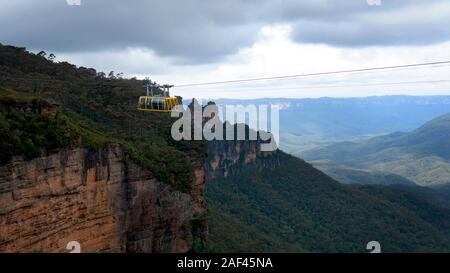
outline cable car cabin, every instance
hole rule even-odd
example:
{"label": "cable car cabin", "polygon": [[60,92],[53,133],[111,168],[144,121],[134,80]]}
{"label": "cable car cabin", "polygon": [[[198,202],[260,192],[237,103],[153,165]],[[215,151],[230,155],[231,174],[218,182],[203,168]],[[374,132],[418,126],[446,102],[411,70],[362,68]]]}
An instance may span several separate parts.
{"label": "cable car cabin", "polygon": [[152,96],[154,97],[148,96],[142,96],[139,98],[138,105],[138,110],[141,111],[162,112],[171,112],[174,107],[180,104],[177,98],[175,97],[161,97],[163,96],[158,97]]}

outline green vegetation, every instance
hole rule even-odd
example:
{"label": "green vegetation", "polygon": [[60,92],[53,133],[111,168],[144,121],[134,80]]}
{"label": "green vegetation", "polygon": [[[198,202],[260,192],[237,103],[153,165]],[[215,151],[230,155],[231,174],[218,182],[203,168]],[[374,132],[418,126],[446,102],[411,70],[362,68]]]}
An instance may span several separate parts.
{"label": "green vegetation", "polygon": [[450,210],[446,207],[423,200],[414,193],[393,188],[378,186],[365,186],[343,185],[333,180],[300,159],[281,153],[280,157],[282,165],[274,170],[254,171],[253,167],[246,167],[236,176],[218,179],[208,182],[206,192],[207,205],[210,211],[209,224],[209,251],[230,252],[366,252],[366,243],[375,239],[381,243],[383,252],[429,252],[450,251]]}
{"label": "green vegetation", "polygon": [[310,160],[327,160],[336,163],[354,168],[382,172],[388,172],[402,176],[422,186],[431,186],[442,185],[450,182],[450,114],[446,114],[435,119],[429,122],[417,129],[409,133],[397,133],[381,136],[358,142],[346,142],[338,143],[315,149],[302,153],[305,159]]}
{"label": "green vegetation", "polygon": [[369,184],[380,185],[409,185],[413,186],[415,183],[401,176],[394,174],[386,172],[368,171],[344,166],[336,164],[331,162],[325,161],[309,161],[314,167],[322,171],[336,180],[342,183],[349,184],[360,184],[365,185]]}
{"label": "green vegetation", "polygon": [[50,113],[36,113],[48,108],[51,106],[45,101],[34,99],[14,97],[4,90],[0,89],[0,151],[0,162],[5,163],[12,159],[12,155],[22,155],[27,159],[31,159],[40,155],[45,151],[51,151],[60,147],[66,146],[73,142],[77,135],[70,127],[67,121],[64,117]]}
{"label": "green vegetation", "polygon": [[[44,152],[52,152],[54,148],[65,147],[80,138],[82,147],[93,149],[101,148],[110,143],[116,143],[121,145],[129,159],[152,171],[157,178],[185,192],[189,190],[188,186],[193,176],[194,167],[192,158],[203,159],[206,153],[206,145],[201,141],[176,142],[171,139],[170,132],[171,126],[174,121],[169,114],[138,112],[136,108],[137,98],[143,94],[143,81],[113,76],[107,78],[104,73],[89,68],[77,67],[66,62],[56,63],[42,56],[32,54],[21,48],[0,45],[0,84],[2,95],[0,125],[3,131],[1,139],[2,151],[9,151],[1,157],[6,161],[13,155],[25,155],[28,160]],[[55,113],[53,117],[37,112],[22,111],[21,104],[33,105],[38,104],[55,105]]]}

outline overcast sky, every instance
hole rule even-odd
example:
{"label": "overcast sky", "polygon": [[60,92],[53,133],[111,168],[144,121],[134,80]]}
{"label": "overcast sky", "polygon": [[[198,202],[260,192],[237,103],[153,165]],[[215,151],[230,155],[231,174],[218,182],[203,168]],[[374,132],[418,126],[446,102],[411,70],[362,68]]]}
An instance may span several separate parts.
{"label": "overcast sky", "polygon": [[[181,84],[249,78],[308,73],[348,69],[450,60],[450,0],[381,0],[381,5],[373,5],[377,0],[184,0],[177,1],[159,0],[135,0],[131,1],[105,0],[0,0],[0,43],[23,46],[34,52],[44,50],[55,54],[58,60],[66,60],[79,65],[93,67],[97,70],[123,72],[126,76],[149,77],[161,83]],[[450,82],[428,82],[438,80],[450,80],[450,65],[432,68],[316,77],[288,80],[188,88],[176,88],[172,91],[187,98],[193,96],[207,98],[228,97],[235,98],[280,97],[361,96],[395,94],[426,95],[450,94]],[[395,83],[395,85],[378,85],[378,83]],[[410,81],[417,82],[413,84],[398,84]]]}

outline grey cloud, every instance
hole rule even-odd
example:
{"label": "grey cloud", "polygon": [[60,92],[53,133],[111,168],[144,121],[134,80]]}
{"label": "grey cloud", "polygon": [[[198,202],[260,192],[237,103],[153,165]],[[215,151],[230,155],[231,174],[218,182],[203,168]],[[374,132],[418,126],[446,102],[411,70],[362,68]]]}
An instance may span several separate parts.
{"label": "grey cloud", "polygon": [[[317,20],[313,18],[297,21],[292,36],[295,41],[305,43],[321,43],[344,47],[386,46],[399,45],[412,46],[433,44],[450,40],[450,8],[450,2],[428,1],[427,5],[416,6],[412,5],[398,6],[390,5],[396,9],[385,9],[379,8],[373,11],[368,10],[356,13],[348,13],[344,18],[338,18]],[[409,13],[414,6],[416,9],[413,13]],[[441,16],[434,14],[438,10]]]}
{"label": "grey cloud", "polygon": [[285,23],[294,25],[293,39],[298,42],[325,43],[340,46],[355,46],[409,44],[425,44],[447,40],[450,36],[445,24],[448,20],[437,18],[433,19],[433,14],[429,14],[430,20],[416,22],[411,18],[412,24],[391,20],[387,23],[373,21],[374,16],[387,14],[423,3],[436,3],[444,1],[406,0],[382,0],[383,4],[379,7],[369,7],[365,0],[288,0],[184,0],[180,1],[152,0],[115,1],[107,0],[83,0],[80,7],[68,6],[64,0],[44,1],[18,0],[0,0],[0,42],[25,46],[37,50],[42,49],[62,53],[89,52],[105,50],[119,50],[129,47],[140,47],[153,50],[159,56],[171,57],[183,63],[204,63],[217,61],[227,55],[234,53],[240,48],[251,45],[255,40],[261,27],[268,24]]}
{"label": "grey cloud", "polygon": [[243,20],[242,16],[235,18],[235,7],[239,1],[230,1],[228,6],[217,4],[201,5],[202,1],[181,1],[169,5],[167,1],[111,1],[103,0],[83,1],[81,6],[67,6],[64,0],[59,1],[22,1],[9,12],[0,12],[0,42],[22,45],[36,49],[43,49],[59,52],[75,52],[123,49],[127,47],[142,47],[154,50],[158,55],[178,57],[182,60],[193,61],[211,61],[215,59],[234,52],[237,48],[249,45],[253,42],[256,32],[259,27],[250,22],[246,23],[237,23]]}

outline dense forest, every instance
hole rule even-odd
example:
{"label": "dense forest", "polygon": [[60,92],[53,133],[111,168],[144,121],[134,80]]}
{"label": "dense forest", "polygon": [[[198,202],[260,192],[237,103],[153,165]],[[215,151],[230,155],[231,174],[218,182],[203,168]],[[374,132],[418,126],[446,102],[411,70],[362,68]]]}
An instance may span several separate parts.
{"label": "dense forest", "polygon": [[210,211],[209,224],[209,251],[228,252],[365,252],[367,242],[375,240],[381,243],[383,252],[450,252],[450,210],[445,197],[437,198],[437,193],[430,189],[425,190],[417,187],[395,186],[367,186],[345,185],[338,183],[302,160],[280,152],[281,166],[275,169],[256,172],[253,166],[246,167],[237,175],[212,180],[207,183],[206,194],[207,204]]}

